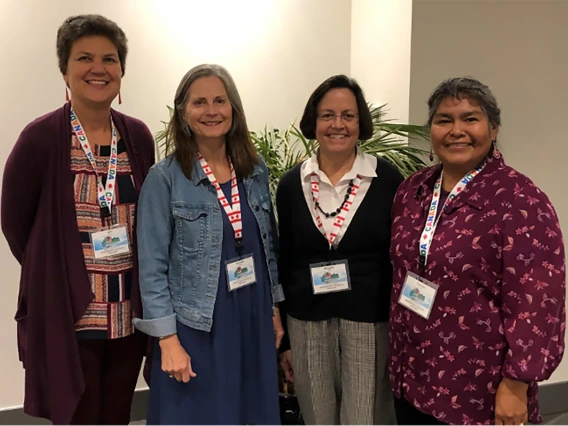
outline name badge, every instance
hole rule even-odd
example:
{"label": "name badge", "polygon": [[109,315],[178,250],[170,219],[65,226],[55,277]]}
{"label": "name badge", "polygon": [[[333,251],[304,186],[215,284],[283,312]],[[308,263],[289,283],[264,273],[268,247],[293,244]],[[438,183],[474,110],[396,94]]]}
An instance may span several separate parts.
{"label": "name badge", "polygon": [[341,260],[339,261],[318,263],[310,265],[310,270],[314,294],[322,294],[343,291],[351,289],[348,268],[348,264],[346,260]]}
{"label": "name badge", "polygon": [[430,281],[411,272],[407,272],[404,284],[399,298],[398,303],[426,319],[429,318],[434,302],[438,288],[438,286]]}
{"label": "name badge", "polygon": [[94,231],[90,233],[90,237],[95,259],[101,259],[113,256],[130,253],[130,247],[128,233],[126,225],[116,225],[112,227]]}
{"label": "name badge", "polygon": [[254,265],[254,259],[252,254],[229,260],[226,263],[227,279],[229,291],[231,291],[256,283],[256,277]]}

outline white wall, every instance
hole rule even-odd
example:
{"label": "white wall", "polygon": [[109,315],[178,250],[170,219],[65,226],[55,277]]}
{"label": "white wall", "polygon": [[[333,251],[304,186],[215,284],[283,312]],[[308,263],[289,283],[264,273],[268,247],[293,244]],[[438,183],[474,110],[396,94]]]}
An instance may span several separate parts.
{"label": "white wall", "polygon": [[412,0],[352,0],[351,28],[351,76],[357,80],[365,92],[367,100],[377,106],[387,103],[388,118],[401,123],[407,123],[409,111],[411,42],[412,24]]}
{"label": "white wall", "polygon": [[[431,92],[443,79],[455,76],[469,75],[481,80],[493,90],[502,110],[502,127],[498,142],[508,164],[526,174],[549,196],[559,215],[564,236],[568,241],[568,200],[566,193],[568,146],[566,135],[568,87],[568,26],[565,21],[568,16],[568,1],[488,1],[466,0],[456,1],[418,0],[414,3],[413,13],[410,118],[414,123],[425,123],[427,116],[426,101]],[[568,381],[568,354],[549,382]]]}
{"label": "white wall", "polygon": [[[117,22],[127,34],[130,49],[122,91],[123,104],[116,109],[144,120],[153,132],[161,128],[160,120],[167,120],[166,104],[171,104],[180,79],[191,66],[206,62],[215,62],[226,66],[233,75],[243,99],[249,126],[252,130],[262,130],[265,124],[282,128],[301,116],[307,98],[321,81],[333,74],[350,72],[350,0],[220,0],[208,2],[201,0],[124,0],[118,1],[44,0],[0,0],[0,118],[0,163],[2,167],[20,131],[32,119],[60,106],[65,100],[64,84],[58,70],[55,52],[56,30],[66,17],[82,13],[100,13]],[[2,379],[0,386],[0,409],[21,405],[23,400],[23,371],[17,357],[14,315],[16,307],[19,269],[2,237],[0,243],[0,264],[3,292],[0,301],[0,360]]]}

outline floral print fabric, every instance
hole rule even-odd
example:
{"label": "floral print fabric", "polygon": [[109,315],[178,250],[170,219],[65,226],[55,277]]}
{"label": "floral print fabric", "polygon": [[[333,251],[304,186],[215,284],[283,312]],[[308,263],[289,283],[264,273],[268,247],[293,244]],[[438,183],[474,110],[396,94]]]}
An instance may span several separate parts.
{"label": "floral print fabric", "polygon": [[[422,411],[450,424],[493,424],[496,391],[503,376],[530,383],[528,394],[529,420],[534,423],[541,421],[538,411],[536,382],[548,379],[562,359],[566,324],[565,291],[565,256],[563,240],[557,216],[547,196],[526,177],[505,164],[496,150],[480,174],[456,197],[442,213],[428,254],[428,262],[424,270],[419,267],[419,243],[432,197],[432,190],[441,170],[440,166],[430,167],[416,173],[401,184],[394,201],[393,212],[391,255],[394,271],[391,301],[390,356],[389,374],[395,396],[405,398]],[[430,316],[427,320],[403,307],[398,301],[407,271],[415,272],[439,286]]]}

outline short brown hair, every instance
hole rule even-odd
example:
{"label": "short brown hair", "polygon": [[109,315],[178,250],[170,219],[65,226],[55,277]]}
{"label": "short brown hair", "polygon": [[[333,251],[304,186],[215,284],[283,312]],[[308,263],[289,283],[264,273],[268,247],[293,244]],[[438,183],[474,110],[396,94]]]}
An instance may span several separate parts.
{"label": "short brown hair", "polygon": [[359,120],[359,140],[367,140],[371,138],[374,132],[372,117],[362,89],[355,80],[344,75],[334,75],[326,80],[316,88],[308,100],[300,123],[300,128],[304,136],[308,139],[316,139],[316,124],[319,104],[327,92],[333,89],[340,88],[345,88],[350,90],[355,96],[358,108]]}
{"label": "short brown hair", "polygon": [[62,74],[66,75],[69,58],[73,44],[79,39],[86,36],[103,36],[107,38],[114,44],[117,49],[123,77],[125,73],[126,57],[128,52],[127,39],[123,30],[114,22],[100,15],[89,14],[87,15],[78,15],[67,18],[57,31],[57,37],[56,46],[59,68]]}
{"label": "short brown hair", "polygon": [[248,128],[241,99],[233,79],[228,71],[223,66],[212,64],[203,64],[190,69],[181,80],[178,86],[174,100],[174,111],[166,130],[166,155],[173,155],[180,165],[185,176],[190,180],[198,151],[197,143],[193,137],[183,116],[189,98],[188,94],[189,88],[193,82],[200,78],[214,76],[220,79],[224,84],[232,109],[232,122],[231,127],[226,136],[227,153],[232,163],[238,178],[243,178],[251,175],[255,165],[259,163],[259,157],[252,142]]}

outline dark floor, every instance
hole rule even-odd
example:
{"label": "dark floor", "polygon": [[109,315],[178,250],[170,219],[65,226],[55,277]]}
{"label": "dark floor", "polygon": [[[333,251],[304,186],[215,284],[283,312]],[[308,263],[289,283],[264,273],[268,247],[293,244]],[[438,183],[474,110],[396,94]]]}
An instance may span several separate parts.
{"label": "dark floor", "polygon": [[[568,412],[563,414],[558,414],[550,416],[546,416],[541,426],[568,426]],[[130,422],[130,426],[143,426],[147,423],[144,421],[137,422],[131,423]]]}
{"label": "dark floor", "polygon": [[[553,425],[568,425],[568,410],[567,412],[556,414],[545,416],[543,416],[544,424]],[[567,403],[567,410],[568,408],[568,401]]]}

